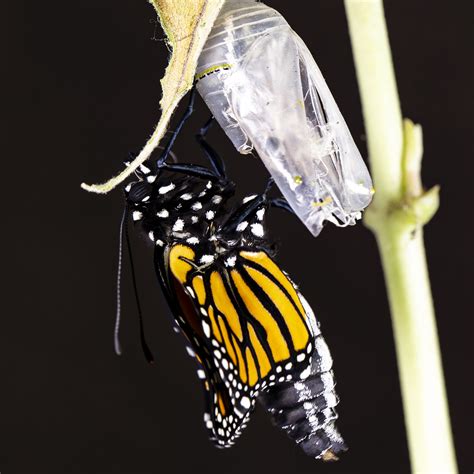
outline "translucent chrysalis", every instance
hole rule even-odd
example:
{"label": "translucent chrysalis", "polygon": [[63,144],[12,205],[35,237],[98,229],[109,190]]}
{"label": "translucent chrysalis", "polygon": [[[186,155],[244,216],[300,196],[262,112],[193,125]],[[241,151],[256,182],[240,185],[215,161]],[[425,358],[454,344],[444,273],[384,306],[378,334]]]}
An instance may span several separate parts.
{"label": "translucent chrysalis", "polygon": [[208,38],[198,62],[197,75],[197,89],[220,124],[239,152],[245,154],[256,150],[296,214],[316,237],[321,231],[325,220],[340,226],[353,225],[361,216],[361,212],[371,201],[373,190],[370,176],[345,122],[321,73],[306,45],[277,11],[254,0],[227,0]]}

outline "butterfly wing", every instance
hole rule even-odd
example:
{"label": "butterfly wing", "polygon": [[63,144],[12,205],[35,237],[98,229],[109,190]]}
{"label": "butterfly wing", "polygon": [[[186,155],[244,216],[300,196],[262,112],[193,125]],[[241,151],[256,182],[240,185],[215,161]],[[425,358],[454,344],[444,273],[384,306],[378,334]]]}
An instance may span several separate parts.
{"label": "butterfly wing", "polygon": [[207,397],[205,422],[215,443],[221,447],[231,446],[246,425],[259,392],[274,384],[299,379],[304,376],[313,348],[313,330],[294,285],[265,251],[241,250],[221,257],[200,254],[199,249],[182,244],[174,244],[164,255],[163,278],[175,318],[191,345],[200,364],[198,375],[203,379]]}

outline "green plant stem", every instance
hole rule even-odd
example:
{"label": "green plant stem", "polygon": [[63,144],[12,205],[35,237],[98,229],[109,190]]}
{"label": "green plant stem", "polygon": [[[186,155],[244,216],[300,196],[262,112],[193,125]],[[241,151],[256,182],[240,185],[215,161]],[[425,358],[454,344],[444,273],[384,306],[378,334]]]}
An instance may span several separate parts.
{"label": "green plant stem", "polygon": [[420,178],[422,147],[421,128],[407,121],[403,125],[386,26],[382,0],[345,0],[345,4],[361,97],[368,141],[369,158],[376,191],[374,202],[366,213],[365,223],[375,234],[381,256],[392,317],[412,471],[418,473],[457,473],[439,345],[423,240],[423,227],[435,213],[438,206],[438,187],[424,193]]}

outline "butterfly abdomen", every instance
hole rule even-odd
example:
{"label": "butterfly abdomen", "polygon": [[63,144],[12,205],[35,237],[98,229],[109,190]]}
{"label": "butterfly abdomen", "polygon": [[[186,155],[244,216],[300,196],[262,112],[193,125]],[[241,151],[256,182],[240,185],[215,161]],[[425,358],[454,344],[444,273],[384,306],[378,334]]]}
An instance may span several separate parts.
{"label": "butterfly abdomen", "polygon": [[320,333],[315,340],[315,348],[308,370],[308,375],[304,379],[294,382],[286,382],[272,386],[259,396],[259,400],[270,414],[275,425],[284,430],[291,439],[298,443],[307,455],[325,460],[337,460],[337,454],[347,449],[343,440],[335,426],[335,422],[338,416],[335,410],[339,400],[334,390],[335,384],[332,369],[332,360],[325,342]]}

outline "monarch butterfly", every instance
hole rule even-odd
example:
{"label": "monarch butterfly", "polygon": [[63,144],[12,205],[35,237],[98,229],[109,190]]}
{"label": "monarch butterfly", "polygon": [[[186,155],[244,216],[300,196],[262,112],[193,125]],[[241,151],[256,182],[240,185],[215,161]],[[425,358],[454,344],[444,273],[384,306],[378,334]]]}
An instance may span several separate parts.
{"label": "monarch butterfly", "polygon": [[321,232],[325,220],[340,226],[353,225],[372,198],[373,190],[370,176],[341,113],[310,51],[280,13],[256,0],[227,0],[215,22],[198,61],[197,72],[197,89],[239,152],[249,154],[254,147],[277,184],[298,216],[315,236]]}
{"label": "monarch butterfly", "polygon": [[138,180],[125,186],[126,201],[135,222],[139,223],[155,247],[154,261],[158,278],[177,325],[187,340],[188,352],[195,356],[198,366],[197,374],[203,383],[206,396],[205,425],[217,447],[231,447],[248,422],[257,398],[271,414],[274,422],[284,430],[311,456],[329,461],[346,448],[335,426],[337,398],[334,392],[331,357],[310,307],[293,282],[274,260],[272,248],[266,236],[265,215],[270,206],[291,210],[284,199],[268,197],[272,179],[262,194],[248,196],[235,206],[230,206],[229,201],[235,191],[235,186],[226,176],[223,162],[206,141],[205,134],[212,122],[208,122],[197,137],[211,165],[209,168],[190,164],[166,163],[167,157],[178,132],[193,108],[194,90],[187,112],[157,164],[142,165],[137,172]]}

